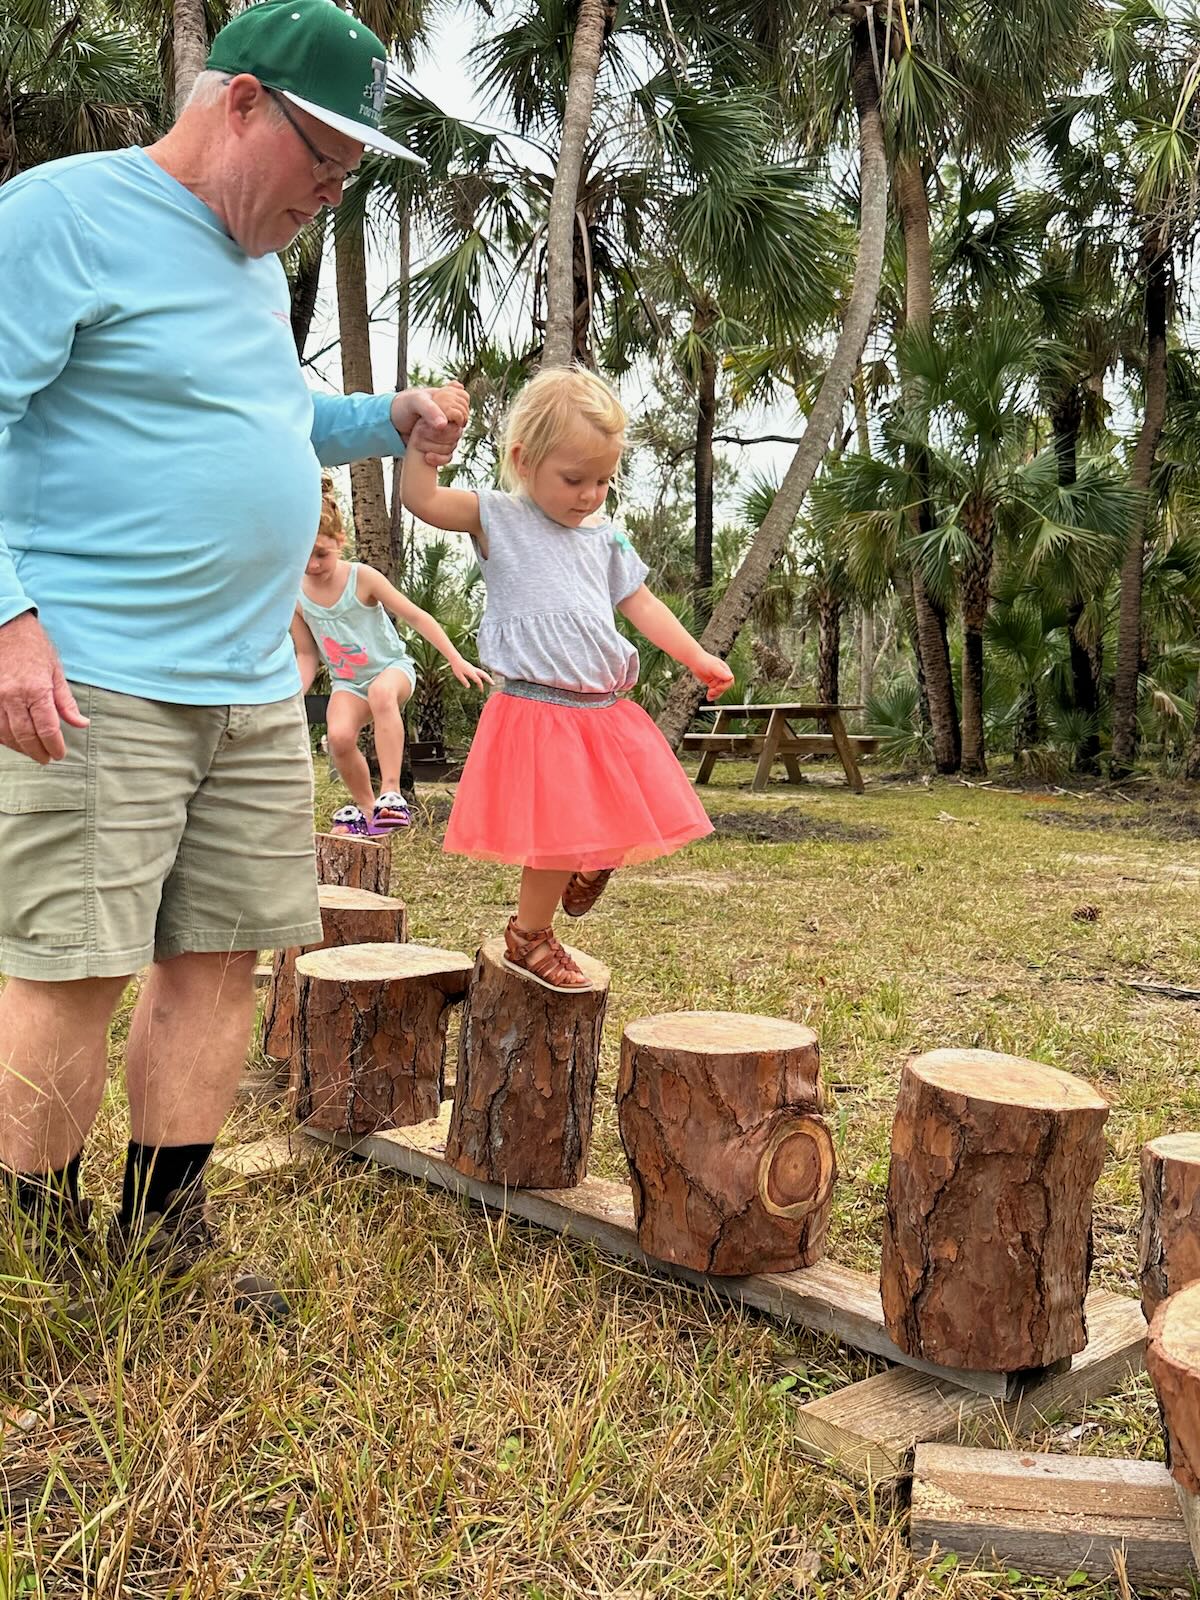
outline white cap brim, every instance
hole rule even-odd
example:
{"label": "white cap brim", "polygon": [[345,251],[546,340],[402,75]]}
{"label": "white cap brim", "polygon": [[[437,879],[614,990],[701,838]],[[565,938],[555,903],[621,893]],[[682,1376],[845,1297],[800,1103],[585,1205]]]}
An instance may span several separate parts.
{"label": "white cap brim", "polygon": [[359,123],[285,90],[275,90],[295,105],[326,125],[343,134],[364,144],[366,148],[406,160],[423,167],[429,165],[423,158],[380,132],[366,123]]}

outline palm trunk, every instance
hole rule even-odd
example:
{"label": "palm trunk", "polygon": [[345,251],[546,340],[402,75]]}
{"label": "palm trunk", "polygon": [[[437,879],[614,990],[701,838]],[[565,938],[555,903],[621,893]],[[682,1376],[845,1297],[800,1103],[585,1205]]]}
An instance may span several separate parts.
{"label": "palm trunk", "polygon": [[[1092,728],[1080,741],[1073,753],[1073,767],[1082,773],[1098,771],[1099,737],[1099,674],[1079,631],[1085,610],[1084,596],[1076,595],[1067,602],[1067,627],[1072,688],[1072,706],[1092,718]],[[1064,488],[1077,482],[1078,441],[1083,415],[1083,392],[1077,382],[1059,396],[1051,408],[1051,422],[1058,484]]]}
{"label": "palm trunk", "polygon": [[964,525],[974,544],[975,556],[965,564],[960,578],[961,604],[964,644],[962,679],[962,771],[969,776],[986,775],[983,704],[984,698],[984,628],[990,604],[990,586],[995,532],[990,517],[984,509],[968,504],[964,509]]}
{"label": "palm trunk", "polygon": [[1036,686],[1030,683],[1023,686],[1014,738],[1014,758],[1019,761],[1023,753],[1036,746],[1040,741],[1040,718]]}
{"label": "palm trunk", "polygon": [[189,96],[196,78],[204,68],[208,47],[204,0],[173,0],[173,66],[175,115],[179,115]]}
{"label": "palm trunk", "polygon": [[546,332],[542,360],[543,367],[568,365],[575,350],[574,242],[578,190],[586,142],[589,132],[609,0],[581,0],[571,47],[571,63],[561,141],[549,209],[546,234],[547,282]]}
{"label": "palm trunk", "polygon": [[842,603],[836,596],[823,590],[817,596],[818,646],[817,697],[819,702],[837,705],[839,698],[840,640]]}
{"label": "palm trunk", "polygon": [[865,606],[861,611],[859,621],[859,673],[858,700],[864,707],[873,695],[874,666],[875,660],[875,619],[873,611]]}
{"label": "palm trunk", "polygon": [[[342,226],[335,226],[335,253],[343,391],[374,393],[370,347],[364,230],[362,221],[347,220]],[[350,470],[357,559],[385,572],[389,570],[391,549],[390,524],[385,497],[382,461],[374,459],[352,463]]]}
{"label": "palm trunk", "polygon": [[[963,749],[950,659],[945,612],[929,592],[919,569],[912,567],[912,589],[921,672],[932,727],[935,768],[943,774],[958,770]],[[906,154],[896,160],[896,192],[904,239],[906,279],[905,328],[928,333],[931,326],[932,286],[929,203],[919,154]],[[918,536],[928,531],[930,521],[928,452],[918,444],[907,451],[908,466],[916,488],[909,516],[911,534]]]}
{"label": "palm trunk", "polygon": [[1167,335],[1170,299],[1171,259],[1166,228],[1156,225],[1145,229],[1142,257],[1145,280],[1145,322],[1147,346],[1145,377],[1145,409],[1131,465],[1130,483],[1140,497],[1121,574],[1118,633],[1113,712],[1112,771],[1119,776],[1129,772],[1136,752],[1138,691],[1142,651],[1142,590],[1149,489],[1155,458],[1166,415],[1167,393]]}
{"label": "palm trunk", "polygon": [[713,573],[713,438],[716,416],[717,365],[706,336],[714,316],[711,308],[696,306],[693,317],[693,332],[698,340],[701,354],[697,404],[697,416],[694,458],[694,545],[693,608],[696,628],[702,630],[711,616]]}
{"label": "palm trunk", "polygon": [[1200,677],[1198,677],[1196,697],[1196,714],[1186,754],[1183,772],[1185,778],[1193,781],[1200,780]]}
{"label": "palm trunk", "polygon": [[[399,393],[408,387],[408,353],[410,310],[409,279],[411,268],[411,213],[408,203],[403,203],[399,215],[399,275],[397,310],[398,325],[397,340],[396,388]],[[401,589],[411,580],[404,544],[404,509],[401,491],[402,457],[397,455],[393,463],[391,482],[390,524],[390,562],[393,582]]]}
{"label": "palm trunk", "polygon": [[322,210],[312,224],[313,237],[305,240],[290,293],[290,314],[291,326],[298,356],[303,357],[315,309],[322,266],[327,213]]}
{"label": "palm trunk", "polygon": [[[787,542],[801,506],[843,412],[845,400],[873,321],[883,262],[887,203],[887,167],[878,87],[873,66],[870,29],[875,28],[874,11],[860,0],[839,0],[836,9],[852,23],[852,82],[859,127],[860,179],[860,236],[853,288],[838,341],[797,450],[769,510],[744,559],[702,635],[702,646],[719,656],[727,656]],[[669,743],[677,750],[700,702],[704,688],[685,673],[676,680],[658,723]]]}

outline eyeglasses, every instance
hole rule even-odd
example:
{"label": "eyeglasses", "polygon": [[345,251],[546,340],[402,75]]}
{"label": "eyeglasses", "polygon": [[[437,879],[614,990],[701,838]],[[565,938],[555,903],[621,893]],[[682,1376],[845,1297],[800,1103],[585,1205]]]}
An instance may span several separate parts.
{"label": "eyeglasses", "polygon": [[267,85],[262,86],[278,107],[287,122],[298,136],[313,158],[313,177],[318,187],[343,185],[354,173],[354,169],[348,168],[326,156],[310,139],[288,108],[285,97]]}

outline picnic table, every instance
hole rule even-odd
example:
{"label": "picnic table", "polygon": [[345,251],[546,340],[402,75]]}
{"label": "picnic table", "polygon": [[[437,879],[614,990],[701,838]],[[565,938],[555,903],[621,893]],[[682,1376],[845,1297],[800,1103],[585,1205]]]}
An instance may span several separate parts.
{"label": "picnic table", "polygon": [[[842,712],[862,709],[858,706],[823,703],[754,703],[719,707],[711,731],[685,734],[682,749],[702,754],[696,784],[706,784],[719,755],[745,758],[756,754],[757,764],[751,788],[760,792],[766,788],[774,762],[783,761],[790,784],[803,782],[798,758],[805,755],[836,754],[841,761],[849,786],[860,794],[865,789],[855,754],[875,751],[879,741],[876,737],[849,734],[845,728]],[[828,731],[816,733],[795,732],[792,721],[813,721]],[[732,725],[737,721],[766,724],[764,732],[733,732]]]}

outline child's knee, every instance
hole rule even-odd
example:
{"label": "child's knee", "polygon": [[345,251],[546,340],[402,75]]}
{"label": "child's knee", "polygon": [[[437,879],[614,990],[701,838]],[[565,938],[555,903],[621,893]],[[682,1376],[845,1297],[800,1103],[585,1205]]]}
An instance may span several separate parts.
{"label": "child's knee", "polygon": [[353,753],[357,747],[357,735],[351,731],[329,731],[328,738],[329,751],[335,761],[343,759]]}

